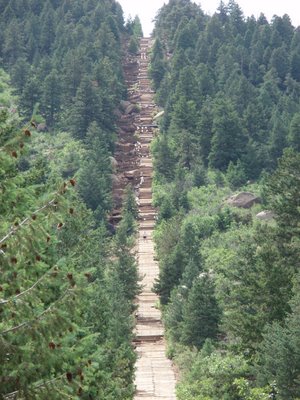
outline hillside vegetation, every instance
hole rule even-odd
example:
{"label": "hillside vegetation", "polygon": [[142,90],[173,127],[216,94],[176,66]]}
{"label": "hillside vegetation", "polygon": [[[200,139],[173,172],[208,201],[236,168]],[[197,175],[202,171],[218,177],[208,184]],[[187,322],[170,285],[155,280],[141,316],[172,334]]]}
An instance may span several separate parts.
{"label": "hillside vegetation", "polygon": [[[300,30],[292,25],[289,16],[274,16],[270,22],[263,16],[246,18],[236,1],[222,2],[213,16],[206,15],[198,5],[188,0],[170,0],[157,13],[149,73],[155,90],[157,103],[164,112],[159,120],[160,132],[152,143],[154,166],[153,198],[158,210],[155,238],[160,274],[154,289],[160,296],[169,346],[168,354],[178,365],[180,372],[177,394],[179,400],[300,400],[300,277],[299,273],[300,173]],[[123,217],[117,228],[108,221],[113,208],[112,183],[116,177],[114,153],[120,104],[127,96],[122,63],[138,53],[138,38],[142,33],[139,17],[124,22],[121,6],[114,0],[0,0],[0,399],[75,399],[128,400],[134,397],[134,368],[136,357],[132,344],[135,306],[134,299],[140,289],[134,253],[137,207],[133,191],[128,187],[123,203]]]}
{"label": "hillside vegetation", "polygon": [[2,68],[0,72],[0,399],[131,399],[134,392],[133,384],[135,355],[132,345],[133,311],[133,300],[138,290],[136,265],[132,250],[135,225],[132,193],[129,189],[123,208],[123,219],[116,232],[107,219],[112,208],[111,183],[113,171],[112,158],[116,133],[116,113],[121,99],[126,97],[121,61],[125,42],[136,42],[137,20],[124,24],[122,9],[117,2],[101,0],[70,1],[0,0],[0,53]]}
{"label": "hillside vegetation", "polygon": [[[172,0],[161,8],[156,18],[154,46],[152,50],[150,72],[158,103],[165,111],[160,123],[161,131],[153,145],[155,172],[154,196],[159,213],[156,235],[157,252],[160,263],[160,276],[154,288],[161,298],[169,344],[169,352],[181,368],[181,380],[178,387],[178,398],[184,400],[215,400],[300,399],[299,316],[299,240],[300,102],[300,32],[292,26],[289,16],[275,17],[269,23],[264,16],[245,18],[236,1],[222,2],[213,16],[205,15],[199,6],[188,0]],[[249,192],[254,203],[234,208],[229,197],[238,192]],[[264,210],[268,217],[262,221],[257,215]]]}

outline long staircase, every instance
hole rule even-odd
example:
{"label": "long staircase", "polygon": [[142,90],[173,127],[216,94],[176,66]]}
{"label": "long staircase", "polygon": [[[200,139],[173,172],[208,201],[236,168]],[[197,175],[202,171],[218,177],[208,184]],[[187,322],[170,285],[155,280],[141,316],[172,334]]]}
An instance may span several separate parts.
{"label": "long staircase", "polygon": [[135,379],[136,391],[134,400],[145,400],[160,399],[171,400],[176,399],[175,392],[175,375],[171,361],[165,356],[166,348],[164,338],[164,330],[161,318],[161,311],[157,308],[159,301],[158,296],[152,292],[152,288],[159,271],[158,264],[154,259],[154,245],[152,236],[155,223],[156,211],[152,205],[152,182],[153,166],[150,151],[150,145],[157,126],[153,119],[158,110],[154,102],[154,95],[148,75],[149,60],[148,55],[153,41],[149,38],[142,38],[140,42],[140,53],[136,56],[127,55],[123,62],[125,79],[128,89],[128,101],[123,102],[123,113],[119,117],[119,123],[118,140],[116,144],[115,159],[112,160],[115,168],[113,184],[114,209],[110,221],[114,226],[121,220],[121,210],[125,187],[130,183],[134,189],[139,211],[139,226],[136,251],[139,271],[141,278],[142,291],[136,300],[137,305],[135,335],[134,342],[138,358],[136,365],[136,374]]}
{"label": "long staircase", "polygon": [[161,319],[161,312],[157,307],[159,299],[157,295],[152,292],[154,281],[159,272],[158,264],[154,258],[154,244],[152,238],[156,212],[152,205],[152,177],[153,167],[150,152],[150,144],[156,127],[153,121],[153,115],[157,110],[153,101],[154,94],[151,88],[148,72],[149,63],[148,54],[152,44],[150,38],[142,38],[140,46],[140,54],[138,78],[138,83],[140,112],[136,120],[138,134],[140,146],[140,158],[139,167],[140,173],[139,196],[139,214],[140,218],[138,244],[138,264],[143,286],[142,292],[138,297],[137,301],[138,307],[136,329],[136,349],[138,356],[136,367],[136,377],[135,381],[136,391],[135,400],[166,399],[170,400],[175,399],[175,375],[171,361],[167,359],[165,354],[166,348],[164,338],[164,330]]}

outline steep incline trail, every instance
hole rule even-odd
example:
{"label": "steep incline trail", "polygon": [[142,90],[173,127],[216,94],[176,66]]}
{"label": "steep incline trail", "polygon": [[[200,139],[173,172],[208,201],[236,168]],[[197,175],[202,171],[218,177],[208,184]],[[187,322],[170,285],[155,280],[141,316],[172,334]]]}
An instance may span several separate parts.
{"label": "steep incline trail", "polygon": [[154,94],[151,88],[147,73],[149,65],[148,53],[152,43],[151,39],[143,38],[141,42],[141,50],[139,63],[138,84],[140,112],[136,117],[137,130],[139,134],[140,159],[139,166],[140,173],[139,192],[139,214],[140,218],[138,244],[138,259],[139,273],[143,278],[142,283],[143,289],[137,300],[138,305],[136,331],[136,349],[138,356],[136,367],[136,391],[135,400],[166,399],[170,400],[175,399],[175,375],[171,361],[166,358],[165,353],[164,329],[162,324],[160,311],[156,307],[159,298],[152,292],[152,288],[159,271],[158,264],[154,259],[154,246],[152,238],[156,212],[152,205],[152,161],[150,153],[150,145],[155,127],[153,116],[156,110],[153,98]]}
{"label": "steep incline trail", "polygon": [[118,140],[116,144],[115,158],[111,159],[114,167],[113,184],[114,209],[109,221],[115,226],[120,220],[125,187],[130,183],[134,189],[139,211],[139,228],[136,249],[139,273],[142,279],[142,291],[136,300],[138,308],[136,315],[135,340],[134,342],[138,356],[135,381],[136,389],[134,400],[141,400],[160,399],[171,400],[176,399],[175,392],[175,375],[171,361],[166,358],[165,354],[166,348],[164,338],[164,330],[161,319],[161,314],[157,307],[159,299],[152,291],[153,284],[159,272],[158,265],[154,258],[154,246],[152,238],[156,212],[152,204],[152,177],[153,169],[150,151],[150,144],[157,126],[153,119],[158,110],[154,102],[154,95],[148,75],[149,60],[147,56],[153,41],[149,38],[142,38],[140,44],[140,52],[136,57],[127,55],[123,62],[125,79],[128,89],[128,100],[121,103],[123,111],[119,116]]}

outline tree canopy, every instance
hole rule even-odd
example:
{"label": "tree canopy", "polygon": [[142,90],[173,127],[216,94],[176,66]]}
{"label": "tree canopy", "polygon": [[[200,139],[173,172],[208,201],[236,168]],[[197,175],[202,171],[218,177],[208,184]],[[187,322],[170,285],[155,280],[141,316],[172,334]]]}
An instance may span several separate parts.
{"label": "tree canopy", "polygon": [[[296,349],[300,333],[295,331],[298,319],[299,231],[299,156],[298,149],[300,89],[297,71],[299,28],[294,28],[288,15],[274,17],[269,23],[262,13],[259,18],[246,17],[236,1],[222,2],[212,16],[205,15],[200,6],[189,0],[171,0],[157,13],[150,70],[157,101],[164,110],[160,123],[160,132],[152,147],[155,167],[154,199],[159,212],[155,236],[160,273],[154,289],[160,296],[169,342],[169,352],[181,369],[182,378],[178,386],[178,398],[183,400],[202,399],[274,399],[287,400],[299,398],[299,361]],[[249,193],[260,202],[245,209],[232,206],[232,195]]]}

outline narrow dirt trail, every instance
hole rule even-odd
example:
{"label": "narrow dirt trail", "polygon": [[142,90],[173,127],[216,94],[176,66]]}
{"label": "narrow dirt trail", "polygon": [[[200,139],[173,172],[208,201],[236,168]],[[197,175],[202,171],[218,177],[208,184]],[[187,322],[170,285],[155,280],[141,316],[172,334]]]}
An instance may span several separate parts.
{"label": "narrow dirt trail", "polygon": [[161,312],[155,307],[158,303],[158,296],[152,292],[154,281],[159,272],[158,264],[154,259],[154,244],[152,238],[156,212],[152,205],[152,176],[153,170],[150,152],[150,144],[153,137],[155,126],[153,122],[153,115],[157,110],[153,101],[154,94],[151,88],[147,73],[149,65],[148,53],[152,44],[151,39],[143,38],[141,42],[141,49],[137,79],[138,87],[140,112],[136,115],[135,122],[138,134],[139,162],[138,168],[140,173],[140,178],[138,192],[139,214],[140,218],[138,242],[137,246],[139,274],[143,277],[142,282],[143,289],[137,300],[138,305],[136,331],[136,349],[138,356],[136,367],[136,376],[135,380],[136,390],[135,400],[163,399],[168,400],[176,399],[175,392],[175,375],[171,361],[166,358],[165,354],[166,348],[164,338],[164,330],[161,319]]}

